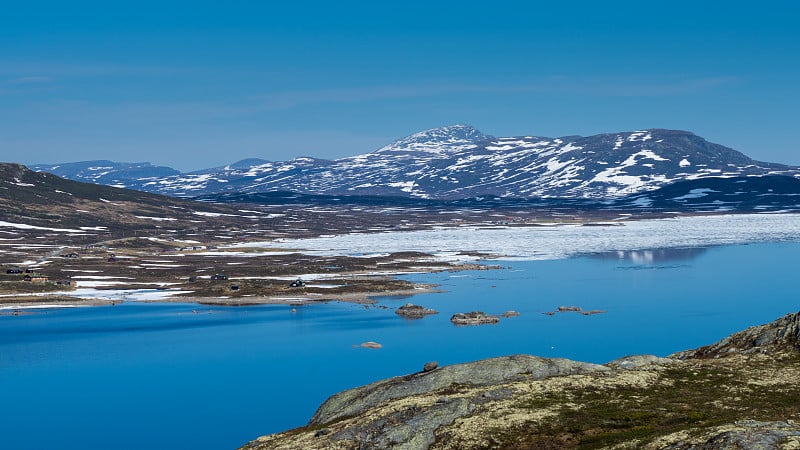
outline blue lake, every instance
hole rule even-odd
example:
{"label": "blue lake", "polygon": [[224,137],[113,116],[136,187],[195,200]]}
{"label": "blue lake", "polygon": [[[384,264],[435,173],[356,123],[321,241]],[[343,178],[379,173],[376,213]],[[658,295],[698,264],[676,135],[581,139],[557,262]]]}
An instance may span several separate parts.
{"label": "blue lake", "polygon": [[[502,261],[503,269],[410,276],[413,281],[437,283],[448,292],[379,301],[390,309],[339,303],[317,304],[303,307],[273,306],[227,308],[180,304],[124,304],[106,307],[63,309],[22,316],[0,316],[0,384],[3,398],[0,413],[0,449],[76,448],[85,449],[202,448],[215,449],[234,448],[260,435],[303,425],[322,401],[334,392],[383,378],[418,371],[427,360],[448,364],[494,356],[522,353],[600,362],[635,353],[665,354],[713,342],[733,332],[800,310],[797,270],[800,265],[800,243],[769,243],[661,253],[643,262],[607,255],[548,261]],[[514,309],[522,314],[493,326],[455,327],[448,322],[452,313],[479,310],[497,314]],[[409,301],[439,310],[441,314],[414,321],[404,320],[393,309]],[[544,315],[562,304],[609,311],[605,314],[588,316],[572,313]],[[364,341],[379,341],[383,349],[352,348]]]}

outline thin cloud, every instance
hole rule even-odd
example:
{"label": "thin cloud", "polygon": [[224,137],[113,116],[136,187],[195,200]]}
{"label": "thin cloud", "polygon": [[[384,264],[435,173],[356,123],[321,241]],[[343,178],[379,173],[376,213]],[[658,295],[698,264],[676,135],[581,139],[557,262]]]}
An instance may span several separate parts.
{"label": "thin cloud", "polygon": [[619,79],[603,80],[586,80],[582,83],[578,80],[574,80],[563,88],[567,90],[588,95],[630,97],[662,97],[698,94],[724,86],[734,84],[740,81],[737,77],[722,76],[720,77],[711,77],[664,80]]}
{"label": "thin cloud", "polygon": [[486,84],[441,84],[414,86],[373,86],[275,92],[249,97],[255,104],[256,109],[267,110],[281,110],[316,104],[333,103],[354,103],[387,100],[416,98],[441,95],[462,94],[487,94],[492,95],[537,93],[577,95],[635,97],[658,97],[697,94],[723,86],[733,84],[740,80],[735,77],[713,77],[666,80],[610,78],[605,79],[557,76],[526,84],[508,85]]}
{"label": "thin cloud", "polygon": [[[60,63],[36,63],[13,61],[0,61],[0,74],[18,76],[21,81],[27,78],[75,77],[120,76],[152,76],[172,74],[179,71],[175,67],[159,66],[115,64],[98,64],[94,63],[82,64]],[[32,77],[19,76],[23,74],[31,74],[29,73],[47,74],[42,76]]]}
{"label": "thin cloud", "polygon": [[416,98],[437,95],[483,91],[488,89],[483,87],[453,84],[454,85],[390,86],[368,86],[362,87],[288,91],[263,94],[251,97],[263,110],[282,110],[311,104],[330,103],[351,103],[410,98]]}
{"label": "thin cloud", "polygon": [[18,85],[29,84],[38,84],[49,83],[53,81],[53,79],[49,77],[41,76],[30,76],[26,77],[15,78],[7,81],[8,84]]}

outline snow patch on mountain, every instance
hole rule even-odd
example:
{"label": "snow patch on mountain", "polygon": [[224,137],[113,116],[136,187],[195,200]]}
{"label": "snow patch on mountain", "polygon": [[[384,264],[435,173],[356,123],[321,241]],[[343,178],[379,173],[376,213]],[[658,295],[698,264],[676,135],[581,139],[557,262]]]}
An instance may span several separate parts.
{"label": "snow patch on mountain", "polygon": [[687,194],[677,197],[673,198],[673,200],[678,201],[705,197],[708,193],[713,192],[718,192],[714,190],[709,188],[699,188],[697,189],[693,189]]}
{"label": "snow patch on mountain", "polygon": [[573,136],[554,138],[531,136],[497,137],[486,135],[467,125],[455,125],[414,133],[372,152],[334,160],[327,160],[303,157],[283,162],[273,162],[257,159],[241,161],[227,166],[184,174],[159,175],[147,172],[155,167],[143,162],[133,168],[109,162],[72,163],[70,175],[64,164],[50,167],[62,171],[59,175],[78,180],[119,186],[176,196],[195,196],[222,193],[253,193],[275,191],[290,191],[313,194],[400,195],[423,198],[450,199],[488,195],[526,197],[608,198],[652,190],[671,182],[717,176],[725,177],[772,174],[798,176],[799,168],[755,161],[736,151],[707,141],[688,132],[657,129],[583,137]]}

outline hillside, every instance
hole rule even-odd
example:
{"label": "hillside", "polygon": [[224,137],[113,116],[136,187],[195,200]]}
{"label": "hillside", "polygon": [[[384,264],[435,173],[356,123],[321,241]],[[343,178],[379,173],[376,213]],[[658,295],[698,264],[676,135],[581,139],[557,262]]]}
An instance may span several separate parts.
{"label": "hillside", "polygon": [[800,313],[788,315],[770,324],[745,330],[710,346],[661,358],[650,356],[631,356],[600,365],[519,355],[448,366],[389,379],[336,394],[321,405],[307,426],[254,440],[242,449],[428,449],[467,449],[490,448],[529,449],[590,448],[641,449],[787,449],[800,447],[800,388],[796,382],[800,377]]}
{"label": "hillside", "polygon": [[0,221],[5,229],[12,229],[16,233],[49,233],[64,234],[76,239],[85,235],[124,236],[168,227],[186,229],[198,228],[199,223],[205,223],[222,225],[240,216],[235,209],[227,206],[203,203],[137,191],[68,180],[46,173],[32,171],[22,165],[10,163],[0,163]]}

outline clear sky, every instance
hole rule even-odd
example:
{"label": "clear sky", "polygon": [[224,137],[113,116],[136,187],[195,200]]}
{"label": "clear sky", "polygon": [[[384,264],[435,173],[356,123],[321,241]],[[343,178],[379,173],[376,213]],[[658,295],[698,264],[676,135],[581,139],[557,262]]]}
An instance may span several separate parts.
{"label": "clear sky", "polygon": [[148,161],[185,171],[221,165],[248,157],[281,160],[303,155],[332,158],[367,152],[415,131],[465,122],[488,134],[556,136],[661,128],[685,129],[764,161],[800,164],[796,135],[800,127],[800,1],[505,1],[270,1],[112,2],[8,0],[0,10],[0,160],[30,164],[102,159],[131,162]]}

